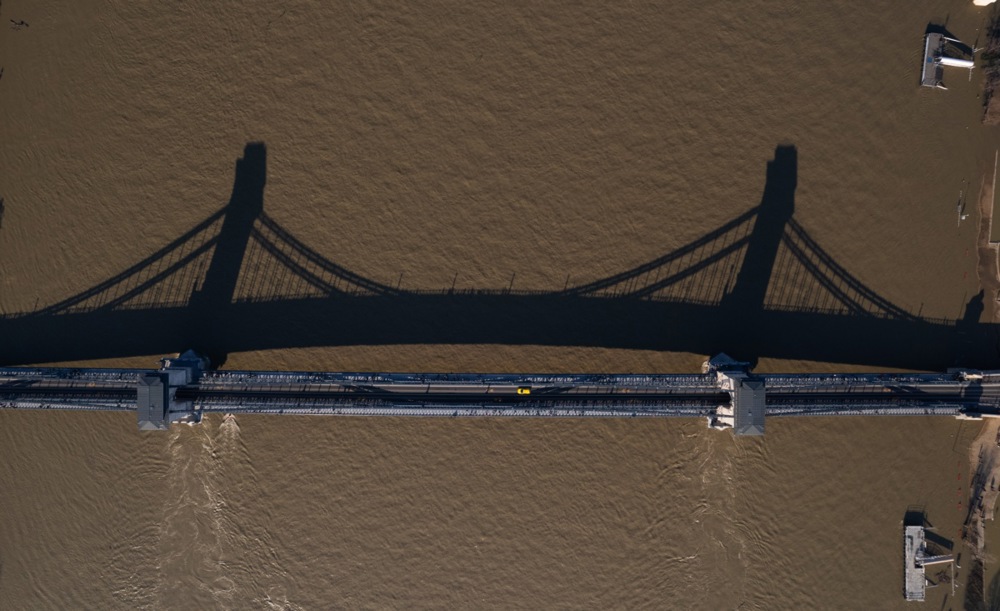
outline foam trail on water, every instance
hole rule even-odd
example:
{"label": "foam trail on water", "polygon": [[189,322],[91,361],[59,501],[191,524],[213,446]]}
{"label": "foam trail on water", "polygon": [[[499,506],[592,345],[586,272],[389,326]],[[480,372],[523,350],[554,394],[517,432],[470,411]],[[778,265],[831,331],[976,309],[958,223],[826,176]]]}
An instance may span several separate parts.
{"label": "foam trail on water", "polygon": [[193,427],[172,427],[168,447],[167,486],[169,493],[163,506],[160,527],[160,558],[159,569],[161,576],[160,599],[163,605],[169,607],[175,602],[190,600],[207,603],[211,601],[226,602],[236,587],[227,575],[224,560],[227,522],[224,518],[226,502],[218,483],[219,462],[227,444],[225,434],[212,435],[210,426]]}
{"label": "foam trail on water", "polygon": [[212,467],[206,475],[204,486],[205,495],[211,504],[211,520],[215,541],[214,553],[216,576],[212,597],[213,603],[224,608],[241,608],[279,605],[283,609],[298,608],[284,593],[289,578],[274,549],[268,521],[269,513],[260,511],[261,490],[253,464],[250,449],[245,442],[237,418],[227,414],[215,430],[211,440]]}

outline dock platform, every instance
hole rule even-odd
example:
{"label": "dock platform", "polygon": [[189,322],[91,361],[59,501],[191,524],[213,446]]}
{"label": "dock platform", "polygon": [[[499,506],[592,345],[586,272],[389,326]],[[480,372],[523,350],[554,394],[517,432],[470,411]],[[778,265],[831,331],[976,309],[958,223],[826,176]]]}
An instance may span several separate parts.
{"label": "dock platform", "polygon": [[927,584],[926,570],[927,566],[945,563],[954,563],[954,558],[950,555],[929,555],[927,551],[924,525],[905,525],[904,530],[904,598],[909,601],[924,601]]}
{"label": "dock platform", "polygon": [[904,534],[904,596],[907,601],[923,601],[925,597],[925,591],[926,579],[923,565],[918,562],[918,552],[925,547],[924,530],[922,526],[906,526]]}
{"label": "dock platform", "polygon": [[938,61],[945,43],[944,36],[939,33],[928,33],[925,39],[925,44],[921,82],[922,86],[938,88],[944,88],[943,83],[943,65]]}

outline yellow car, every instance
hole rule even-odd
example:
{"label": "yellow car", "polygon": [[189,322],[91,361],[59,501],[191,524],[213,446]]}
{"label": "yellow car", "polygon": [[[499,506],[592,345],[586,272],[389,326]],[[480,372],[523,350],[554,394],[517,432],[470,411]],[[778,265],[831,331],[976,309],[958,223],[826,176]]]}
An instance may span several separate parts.
{"label": "yellow car", "polygon": [[530,395],[531,393],[531,387],[529,386],[519,386],[516,391],[518,395]]}

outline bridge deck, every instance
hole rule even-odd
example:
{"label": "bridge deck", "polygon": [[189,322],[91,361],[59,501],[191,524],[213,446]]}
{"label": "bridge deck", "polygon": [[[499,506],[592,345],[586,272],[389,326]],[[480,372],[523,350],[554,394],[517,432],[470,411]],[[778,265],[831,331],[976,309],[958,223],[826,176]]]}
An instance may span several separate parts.
{"label": "bridge deck", "polygon": [[[350,373],[230,371],[205,373],[197,383],[178,387],[174,396],[191,413],[207,412],[365,416],[510,417],[711,417],[717,408],[729,405],[730,395],[721,390],[714,375],[462,374]],[[766,383],[766,416],[895,415],[956,415],[964,412],[1000,414],[1000,374],[990,374],[973,381],[962,380],[954,374],[810,374],[754,376]],[[133,410],[137,407],[136,379],[151,370],[0,368],[0,407],[28,409]]]}

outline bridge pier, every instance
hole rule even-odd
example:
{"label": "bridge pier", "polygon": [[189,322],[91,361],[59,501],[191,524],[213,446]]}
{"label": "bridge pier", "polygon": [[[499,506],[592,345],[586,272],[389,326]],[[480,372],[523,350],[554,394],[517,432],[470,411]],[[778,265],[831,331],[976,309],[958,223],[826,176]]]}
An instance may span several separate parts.
{"label": "bridge pier", "polygon": [[708,371],[716,374],[716,380],[720,390],[724,391],[730,396],[730,404],[719,406],[714,414],[709,420],[709,426],[713,428],[732,428],[736,436],[759,436],[764,434],[764,427],[766,407],[766,384],[762,377],[752,375],[748,363],[735,361],[723,353],[709,360]]}
{"label": "bridge pier", "polygon": [[161,367],[158,371],[139,374],[137,384],[137,418],[139,430],[167,430],[173,422],[192,424],[200,422],[202,416],[190,399],[185,400],[177,398],[177,390],[183,386],[196,383],[207,366],[206,360],[189,350],[175,358],[166,358],[161,360]]}

